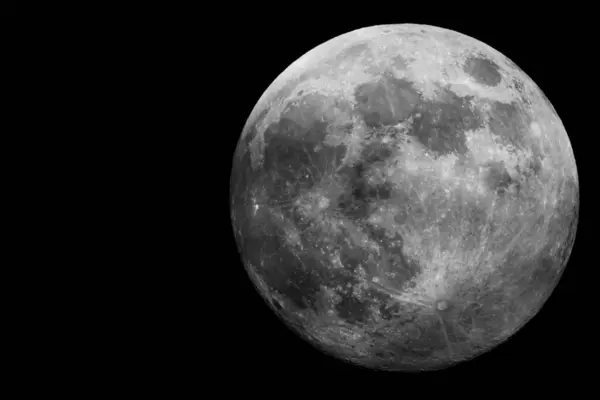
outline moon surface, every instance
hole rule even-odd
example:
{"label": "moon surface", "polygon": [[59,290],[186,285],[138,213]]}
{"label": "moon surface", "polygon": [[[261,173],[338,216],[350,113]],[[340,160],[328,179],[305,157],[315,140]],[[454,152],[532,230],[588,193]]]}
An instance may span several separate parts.
{"label": "moon surface", "polygon": [[353,31],[331,39],[300,57],[275,79],[259,99],[241,133],[234,157],[231,178],[231,215],[235,236],[249,276],[274,312],[301,337],[331,356],[367,367],[394,370],[437,369],[473,358],[507,339],[537,313],[559,281],[573,246],[578,221],[579,185],[573,150],[562,122],[544,93],[520,68],[494,48],[460,33],[432,26],[406,24],[374,26]]}

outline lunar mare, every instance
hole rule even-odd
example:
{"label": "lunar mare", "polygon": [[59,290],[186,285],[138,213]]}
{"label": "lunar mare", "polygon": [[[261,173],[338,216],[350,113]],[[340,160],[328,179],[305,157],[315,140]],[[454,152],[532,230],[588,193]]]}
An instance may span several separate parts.
{"label": "lunar mare", "polygon": [[537,312],[560,278],[573,245],[578,213],[578,177],[570,141],[555,110],[535,83],[510,60],[486,44],[459,33],[431,26],[392,25],[366,28],[341,35],[311,50],[289,66],[262,95],[249,117],[238,144],[231,178],[232,220],[238,244],[251,278],[277,313],[311,343],[342,358],[373,367],[393,369],[434,368],[468,359],[504,340]]}

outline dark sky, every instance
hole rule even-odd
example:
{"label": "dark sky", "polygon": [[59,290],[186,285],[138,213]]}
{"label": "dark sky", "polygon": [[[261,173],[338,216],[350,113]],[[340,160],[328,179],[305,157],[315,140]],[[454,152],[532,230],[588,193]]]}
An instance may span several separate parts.
{"label": "dark sky", "polygon": [[10,0],[6,0],[0,3],[0,16],[16,16],[16,1]]}

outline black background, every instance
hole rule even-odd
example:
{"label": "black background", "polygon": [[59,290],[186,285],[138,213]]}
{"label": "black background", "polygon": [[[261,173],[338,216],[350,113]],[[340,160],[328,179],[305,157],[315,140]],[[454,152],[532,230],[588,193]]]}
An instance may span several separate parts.
{"label": "black background", "polygon": [[[249,396],[295,397],[297,389],[313,390],[318,398],[321,387],[402,394],[411,382],[447,380],[450,395],[493,395],[498,388],[526,383],[538,387],[566,386],[572,391],[592,370],[597,332],[594,293],[582,287],[598,264],[591,249],[595,243],[591,195],[596,161],[596,98],[591,98],[597,74],[590,34],[581,30],[595,26],[581,20],[589,11],[578,9],[578,15],[568,15],[563,4],[551,14],[547,7],[529,15],[508,5],[498,10],[486,3],[473,10],[462,4],[452,4],[453,14],[440,9],[432,16],[434,4],[417,4],[419,11],[408,10],[405,4],[339,4],[333,13],[326,13],[321,4],[280,3],[260,10],[252,3],[247,10],[235,3],[201,4],[199,9],[180,9],[170,13],[159,3],[139,6],[133,13],[107,7],[110,19],[98,11],[99,24],[91,23],[91,15],[72,15],[82,28],[65,29],[71,37],[81,38],[81,48],[91,51],[88,59],[69,44],[65,52],[80,61],[72,69],[81,73],[81,88],[98,102],[74,101],[95,111],[92,117],[83,112],[77,138],[88,138],[103,156],[91,162],[111,171],[98,182],[84,174],[80,181],[91,181],[95,188],[89,196],[101,201],[81,214],[107,220],[99,224],[102,238],[92,250],[68,242],[69,251],[83,250],[84,255],[76,257],[76,273],[68,272],[67,285],[77,287],[74,294],[48,281],[49,296],[44,293],[34,306],[51,309],[47,323],[43,320],[30,331],[37,336],[23,347],[33,348],[39,342],[53,354],[43,360],[19,357],[50,376],[62,362],[72,367],[57,382],[73,388],[89,379],[95,382],[85,387],[96,392],[110,387],[113,380],[136,391],[163,383],[171,398],[177,389],[204,393],[207,385]],[[575,246],[561,282],[538,315],[506,343],[472,361],[443,371],[413,374],[375,372],[359,368],[322,354],[286,327],[267,306],[248,278],[235,242],[230,220],[229,185],[233,152],[247,118],[262,93],[289,64],[314,47],[334,37],[361,27],[399,23],[430,24],[459,31],[489,44],[513,60],[542,88],[562,119],[574,147],[581,184],[581,214]],[[62,281],[61,269],[44,262],[39,266]],[[76,227],[73,233],[86,242],[96,242]],[[88,147],[75,143],[82,157],[88,157]],[[51,303],[57,293],[65,298],[64,305]],[[81,215],[81,222],[95,230],[97,225]],[[44,387],[34,377],[27,387]],[[71,170],[83,169],[78,161],[68,165]],[[45,253],[31,245],[27,253]],[[369,386],[373,379],[389,386]],[[87,24],[94,35],[84,35]],[[24,320],[36,317],[23,312]],[[65,324],[56,314],[65,313]],[[56,58],[63,58],[58,44]],[[98,269],[89,267],[98,260]]]}
{"label": "black background", "polygon": [[293,61],[316,46],[336,36],[358,28],[379,24],[412,23],[433,25],[461,32],[488,44],[511,59],[533,79],[551,101],[568,132],[574,149],[582,188],[578,235],[567,267],[559,284],[540,312],[510,339],[491,351],[469,362],[441,371],[422,373],[399,373],[375,372],[350,365],[325,355],[300,338],[280,321],[253,287],[243,267],[233,236],[223,227],[227,244],[227,285],[231,298],[226,304],[234,309],[231,319],[227,317],[219,336],[220,346],[236,379],[302,381],[316,379],[352,383],[354,378],[390,379],[400,384],[422,379],[457,379],[497,385],[500,379],[507,379],[513,385],[520,382],[543,386],[551,384],[554,377],[564,382],[565,375],[570,383],[579,382],[586,373],[585,363],[589,353],[589,328],[593,322],[580,285],[591,265],[588,258],[590,223],[586,216],[586,174],[593,155],[582,141],[582,129],[588,129],[581,119],[581,99],[586,88],[585,69],[581,62],[569,61],[569,54],[583,54],[585,44],[578,31],[557,26],[556,19],[514,15],[496,19],[485,18],[475,22],[469,19],[419,18],[334,18],[297,12],[302,15],[295,17],[287,14],[284,18],[254,16],[231,26],[236,38],[235,51],[225,56],[225,62],[235,62],[236,80],[230,87],[236,91],[236,103],[225,140],[231,155],[247,118],[258,99],[273,80]]}

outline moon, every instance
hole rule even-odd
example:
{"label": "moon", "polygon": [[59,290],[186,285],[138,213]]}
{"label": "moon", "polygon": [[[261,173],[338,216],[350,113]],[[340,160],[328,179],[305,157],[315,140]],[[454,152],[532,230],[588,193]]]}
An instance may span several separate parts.
{"label": "moon", "polygon": [[344,361],[371,368],[395,370],[438,369],[471,359],[508,339],[538,312],[560,279],[572,249],[578,224],[579,186],[575,159],[568,135],[554,107],[529,76],[499,51],[465,34],[433,26],[406,24],[373,26],[349,32],[321,44],[296,60],[272,82],[256,103],[245,124],[234,155],[230,184],[232,228],[248,275],[267,303],[285,324],[318,349]]}

